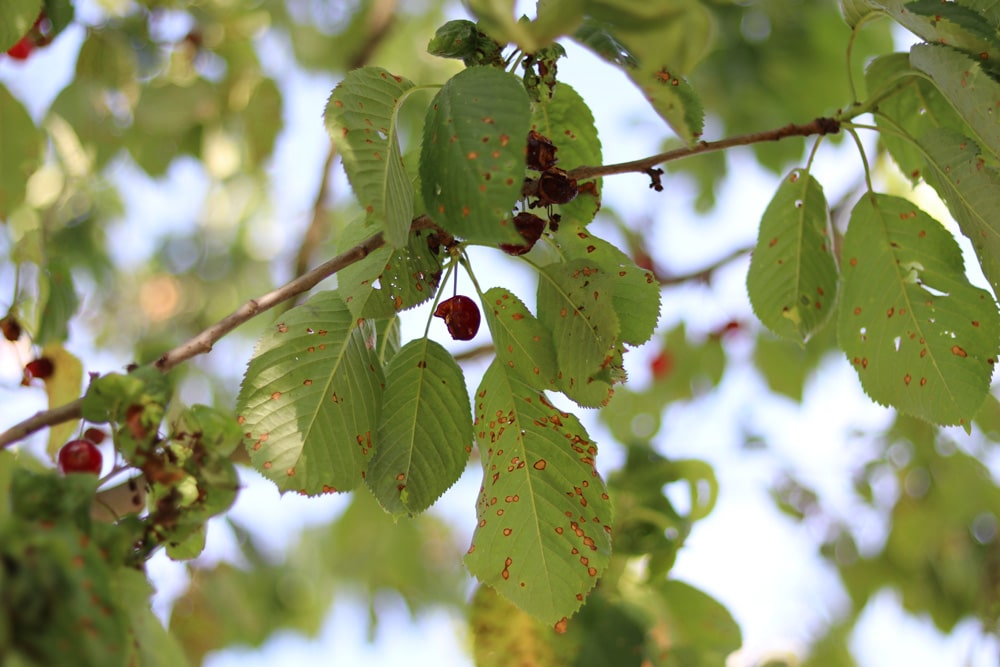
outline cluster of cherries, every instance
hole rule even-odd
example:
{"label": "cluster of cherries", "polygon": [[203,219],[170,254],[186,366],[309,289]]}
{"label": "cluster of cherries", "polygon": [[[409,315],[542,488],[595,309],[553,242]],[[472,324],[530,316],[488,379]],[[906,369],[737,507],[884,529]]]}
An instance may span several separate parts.
{"label": "cluster of cherries", "polygon": [[[513,220],[515,228],[522,238],[524,243],[514,244],[500,244],[500,248],[509,255],[519,256],[529,252],[540,238],[547,224],[555,232],[559,221],[559,215],[551,212],[551,205],[568,203],[576,197],[580,190],[575,179],[571,178],[566,171],[555,166],[558,160],[555,155],[557,148],[549,139],[532,129],[528,135],[526,149],[526,164],[528,169],[539,172],[538,178],[526,178],[522,190],[522,195],[529,200],[528,210],[543,207],[548,210],[548,222],[527,210],[517,213]],[[450,334],[456,340],[470,340],[475,337],[480,325],[481,317],[477,304],[467,296],[457,295],[440,303],[434,312],[434,316],[443,318]]]}
{"label": "cluster of cherries", "polygon": [[[100,474],[103,464],[103,457],[98,445],[102,443],[106,437],[105,432],[97,428],[91,427],[85,430],[82,437],[67,442],[60,450],[57,456],[58,469],[62,474],[77,473]],[[55,365],[52,359],[44,355],[31,360],[24,366],[21,384],[27,386],[35,379],[46,381],[55,373]],[[14,342],[20,339],[22,332],[20,324],[11,313],[0,319],[0,332],[6,340]]]}
{"label": "cluster of cherries", "polygon": [[22,61],[27,60],[34,51],[51,43],[55,35],[52,24],[43,11],[38,17],[29,31],[13,46],[6,51],[7,55],[13,59]]}

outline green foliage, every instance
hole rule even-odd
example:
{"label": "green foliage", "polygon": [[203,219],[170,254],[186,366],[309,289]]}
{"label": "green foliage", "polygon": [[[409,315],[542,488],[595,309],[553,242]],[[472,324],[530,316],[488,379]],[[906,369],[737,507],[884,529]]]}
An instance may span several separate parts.
{"label": "green foliage", "polygon": [[[731,362],[751,361],[772,391],[797,400],[837,340],[871,399],[904,414],[854,479],[856,494],[889,525],[884,549],[860,553],[845,523],[830,517],[823,553],[837,565],[854,606],[814,646],[813,660],[852,661],[843,644],[866,602],[883,587],[899,589],[904,606],[949,631],[970,615],[995,630],[999,615],[996,528],[997,484],[971,450],[956,451],[935,425],[977,426],[991,441],[1000,437],[1000,410],[989,390],[1000,344],[998,211],[1000,10],[989,0],[843,0],[841,23],[832,4],[621,0],[538,0],[536,18],[516,16],[513,0],[467,0],[471,18],[445,21],[439,6],[364,0],[326,11],[317,3],[138,3],[88,23],[72,79],[34,120],[23,101],[0,85],[0,217],[9,243],[0,268],[15,278],[3,306],[56,369],[44,382],[50,455],[87,423],[107,424],[120,484],[83,475],[58,476],[26,454],[0,451],[0,665],[175,665],[234,643],[260,645],[279,627],[315,634],[335,594],[362,594],[377,621],[377,597],[395,591],[413,612],[463,602],[460,546],[428,508],[465,473],[475,444],[483,475],[465,566],[479,581],[469,616],[477,665],[721,665],[741,643],[740,629],[719,601],[669,576],[683,544],[720,497],[719,483],[710,464],[661,452],[665,411],[715,389]],[[881,161],[864,160],[866,186],[842,238],[811,157],[782,180],[761,221],[746,280],[750,304],[769,334],[740,319],[701,334],[684,322],[657,330],[676,279],[660,269],[639,223],[620,223],[628,244],[602,236],[603,179],[630,170],[661,184],[655,158],[607,168],[589,101],[559,76],[569,39],[601,56],[641,90],[682,156],[720,147],[699,141],[706,126],[742,134],[760,165],[780,171],[804,152],[787,125],[823,115],[823,134],[876,129],[884,149],[913,185],[923,180],[939,193],[973,248],[994,295],[973,285],[952,232],[904,196],[874,192]],[[326,174],[296,261],[302,280],[271,292],[272,248],[260,249],[276,174],[270,169],[291,85],[266,75],[286,65],[263,46],[286,42],[298,67],[337,77],[323,119],[358,206],[329,204]],[[151,612],[143,564],[161,549],[173,560],[195,559],[205,548],[209,520],[228,511],[241,488],[235,462],[248,463],[283,491],[310,495],[357,491],[335,523],[307,531],[284,565],[264,556],[251,532],[235,527],[244,563],[198,568],[165,631]],[[122,267],[114,223],[125,215],[123,170],[171,180],[180,160],[198,165],[209,194],[189,229],[149,230],[149,253]],[[442,278],[466,271],[487,322],[479,346],[454,353],[426,333],[404,340],[400,312],[441,300]],[[235,401],[224,369],[172,369],[262,311],[292,299],[335,272],[336,285],[281,313],[259,337]],[[54,37],[73,21],[73,6],[63,0],[16,0],[0,6],[0,51],[16,43],[44,9]],[[90,364],[71,355],[79,330],[125,359],[158,360],[125,373],[93,374],[81,400],[74,403]],[[624,448],[624,463],[601,479],[596,444],[565,402],[592,408]],[[510,262],[537,283],[533,296],[514,293],[514,278],[472,263],[470,245],[525,251]],[[791,477],[773,492],[782,510],[802,522],[824,511],[821,495]],[[728,164],[721,153],[685,162],[707,207]],[[625,388],[627,351],[654,341],[649,384]],[[892,22],[926,40],[906,53],[889,53]],[[526,158],[532,130],[555,146],[545,163]],[[486,370],[470,397],[465,358],[481,356]],[[163,37],[166,8],[189,25],[183,35]],[[193,386],[212,393],[211,405],[182,405]],[[887,503],[875,490],[889,474],[900,492]],[[515,226],[515,216],[531,212],[538,229]],[[305,268],[321,254],[341,268]],[[39,426],[30,420],[2,446]],[[739,339],[757,339],[751,357]],[[873,112],[876,128],[856,121]]]}

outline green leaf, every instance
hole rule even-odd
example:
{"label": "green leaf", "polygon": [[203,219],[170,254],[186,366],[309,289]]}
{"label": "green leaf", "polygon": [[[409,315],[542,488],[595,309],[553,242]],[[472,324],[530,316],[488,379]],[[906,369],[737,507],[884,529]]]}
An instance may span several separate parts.
{"label": "green leaf", "polygon": [[579,0],[536,0],[536,19],[529,26],[530,31],[538,42],[544,45],[549,44],[555,39],[566,34],[570,34],[578,28],[584,19],[585,8]]}
{"label": "green leaf", "polygon": [[153,591],[149,582],[142,572],[129,568],[121,568],[116,571],[111,583],[114,596],[122,608],[128,620],[131,638],[135,655],[135,664],[139,667],[186,667],[189,663],[179,642],[163,626],[159,619],[153,613],[150,602]]}
{"label": "green leaf", "polygon": [[[586,165],[592,166],[602,164],[601,144],[591,111],[579,94],[567,84],[561,82],[556,86],[552,98],[545,103],[533,105],[532,128],[548,138],[557,148],[556,157],[561,167],[567,170]],[[594,181],[597,194],[583,191],[573,201],[557,206],[556,210],[562,217],[563,224],[578,223],[585,226],[594,218],[600,207],[600,196],[601,178]]]}
{"label": "green leaf", "polygon": [[458,478],[465,468],[472,446],[472,419],[463,372],[449,352],[439,344],[427,338],[418,338],[404,345],[392,359],[385,373],[386,388],[378,426],[377,447],[368,467],[366,482],[384,509],[395,516],[418,514],[432,505]]}
{"label": "green leaf", "polygon": [[804,341],[825,321],[832,311],[837,289],[837,268],[833,256],[829,225],[828,207],[821,186],[807,171],[795,169],[783,180],[763,215],[747,278],[747,287],[751,303],[758,318],[772,331],[782,337]]}
{"label": "green leaf", "polygon": [[1000,333],[1000,317],[990,294],[967,283],[961,252],[953,237],[936,221],[907,201],[890,195],[866,195],[854,208],[843,246],[843,281],[838,320],[839,343],[859,375],[863,388],[874,401],[939,424],[969,424],[988,392]]}
{"label": "green leaf", "polygon": [[325,111],[326,128],[341,155],[348,178],[363,208],[384,226],[387,244],[399,248],[406,244],[413,212],[413,188],[403,163],[399,145],[397,119],[398,111],[407,91],[413,87],[413,83],[378,67],[366,67],[348,73],[344,79],[332,92]]}
{"label": "green leaf", "polygon": [[992,153],[995,158],[1000,156],[1000,125],[995,114],[1000,107],[1000,84],[984,70],[979,62],[952,48],[945,46],[923,44],[913,46],[909,55],[912,66],[928,74],[942,93],[950,102],[972,130],[974,137],[982,148]]}
{"label": "green leaf", "polygon": [[585,17],[584,21],[573,35],[573,39],[607,61],[622,68],[638,66],[639,62],[635,55],[621,42],[615,36],[606,24],[589,17]]}
{"label": "green leaf", "polygon": [[[283,125],[275,119],[282,119],[283,101],[281,91],[273,78],[263,78],[255,86],[243,114],[244,127],[250,164],[254,166],[260,166],[272,155],[278,135]],[[410,225],[407,220],[407,230]],[[411,193],[413,186],[409,186]]]}
{"label": "green leaf", "polygon": [[177,434],[183,434],[196,436],[198,441],[211,452],[223,457],[229,457],[242,441],[243,435],[235,418],[230,412],[204,405],[196,404],[184,410],[176,419],[172,425],[172,430]]}
{"label": "green leaf", "polygon": [[841,0],[841,6],[848,24],[855,28],[860,19],[871,13],[882,12],[926,41],[955,47],[974,55],[985,53],[990,60],[1000,56],[996,49],[1000,43],[996,39],[995,18],[986,18],[993,13],[991,0],[967,0],[961,3],[920,0],[913,2],[906,0]]}
{"label": "green leaf", "polygon": [[559,371],[558,384],[561,391],[581,405],[596,408],[607,403],[613,392],[609,383],[594,378],[613,363],[613,350],[622,327],[614,306],[614,278],[593,261],[581,259],[547,266],[540,269],[537,298],[538,319],[551,333],[556,345]]}
{"label": "green leaf", "polygon": [[845,21],[849,27],[854,28],[864,19],[871,14],[879,13],[875,0],[840,0],[840,8]]}
{"label": "green leaf", "polygon": [[908,18],[909,26],[913,26],[914,31],[928,41],[944,44],[967,51],[985,61],[1000,58],[1000,37],[997,33],[997,27],[967,2],[942,2],[938,0],[919,0],[912,2],[908,2],[902,7],[906,13],[921,18]]}
{"label": "green leaf", "polygon": [[[964,132],[968,131],[964,122],[945,98],[930,81],[910,66],[908,54],[895,53],[876,58],[869,66],[866,72],[866,80],[870,95],[874,95],[893,86],[895,90],[885,99],[879,102],[875,117],[878,127],[887,130],[880,134],[880,141],[884,144],[903,173],[915,184],[922,176],[926,158],[914,141],[937,128],[947,127]],[[899,130],[910,136],[898,136]]]}
{"label": "green leaf", "polygon": [[920,143],[927,155],[928,168],[924,176],[945,201],[963,233],[972,243],[984,273],[992,286],[995,294],[1000,294],[1000,172],[986,164],[986,160],[976,144],[962,135],[945,128],[924,136]]}
{"label": "green leaf", "polygon": [[546,623],[557,623],[575,613],[610,560],[611,504],[603,481],[594,466],[597,449],[576,418],[553,407],[542,394],[507,371],[496,359],[486,372],[476,394],[476,438],[484,469],[483,485],[477,507],[479,522],[465,561],[470,571],[482,582],[491,586],[526,612]]}
{"label": "green leaf", "polygon": [[427,47],[428,53],[440,57],[461,59],[466,66],[481,65],[502,65],[502,45],[480,30],[473,22],[466,20],[452,20],[439,27]]}
{"label": "green leaf", "polygon": [[589,13],[597,20],[596,24],[584,23],[582,36],[579,32],[573,37],[607,60],[624,68],[627,75],[640,89],[656,111],[685,142],[690,144],[702,133],[704,110],[694,91],[684,78],[707,52],[714,32],[711,12],[700,3],[682,0],[652,3],[629,0],[624,6],[619,3],[592,2]]}
{"label": "green leaf", "polygon": [[620,324],[619,338],[622,342],[636,346],[645,343],[652,337],[658,321],[660,308],[660,286],[652,273],[637,266],[633,260],[611,243],[591,234],[582,228],[561,224],[558,231],[545,239],[562,257],[564,261],[583,259],[597,264],[603,273],[611,276],[612,302]]}
{"label": "green leaf", "polygon": [[483,311],[492,336],[498,361],[522,381],[539,390],[554,389],[558,370],[556,360],[556,349],[549,331],[539,322],[518,297],[505,288],[495,287],[486,291],[483,296]]}
{"label": "green leaf", "polygon": [[430,216],[446,230],[471,242],[494,246],[502,243],[517,244],[524,241],[512,223],[511,209],[520,195],[525,169],[525,144],[530,125],[530,104],[522,83],[512,75],[489,67],[472,67],[461,72],[446,83],[434,98],[425,120],[420,169],[423,198]]}
{"label": "green leaf", "polygon": [[[338,290],[355,317],[383,319],[393,317],[397,312],[411,308],[432,298],[436,292],[441,274],[440,259],[428,244],[431,233],[427,230],[411,231],[407,246],[394,250],[384,246],[374,251],[364,259],[347,266],[337,274]],[[369,237],[375,230],[363,220],[357,220],[347,227],[338,240],[338,250],[345,251]]]}
{"label": "green leaf", "polygon": [[6,87],[0,84],[0,127],[4,128],[0,140],[0,154],[3,158],[0,162],[0,219],[7,218],[11,213],[23,200],[28,179],[41,163],[43,147],[43,136],[21,103],[10,93]]}
{"label": "green leaf", "polygon": [[361,480],[372,452],[384,380],[375,349],[374,323],[356,320],[336,290],[316,294],[302,305],[291,310],[258,343],[241,385],[237,408],[252,464],[283,491],[296,490],[311,494],[352,490]]}
{"label": "green leaf", "polygon": [[[29,32],[42,10],[42,0],[6,0],[0,7],[0,51],[6,51],[16,44],[25,35]],[[6,130],[8,126],[4,123],[0,123]]]}
{"label": "green leaf", "polygon": [[68,325],[79,306],[79,299],[76,293],[71,272],[64,262],[54,259],[48,263],[45,273],[39,276],[40,292],[45,294],[44,304],[36,338],[36,342],[44,344],[52,342],[63,342],[69,337]]}
{"label": "green leaf", "polygon": [[527,53],[533,53],[544,45],[537,41],[527,22],[520,22],[515,14],[515,0],[465,0],[466,7],[474,14],[479,21],[479,26],[502,44],[513,42],[523,51]]}
{"label": "green leaf", "polygon": [[678,580],[670,580],[652,585],[652,597],[645,602],[652,617],[651,621],[659,632],[651,633],[649,649],[657,660],[656,664],[666,667],[685,667],[689,665],[724,665],[728,656],[741,647],[742,639],[739,627],[729,611],[716,600],[702,591]]}

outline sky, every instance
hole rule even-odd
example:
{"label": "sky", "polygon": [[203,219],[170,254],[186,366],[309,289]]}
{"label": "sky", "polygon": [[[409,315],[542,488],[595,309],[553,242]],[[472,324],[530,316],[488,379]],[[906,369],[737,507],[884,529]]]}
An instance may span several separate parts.
{"label": "sky", "polygon": [[[720,388],[685,405],[670,406],[655,446],[668,457],[701,457],[714,465],[722,489],[714,514],[696,526],[671,575],[709,592],[730,609],[743,630],[745,645],[728,667],[749,667],[762,659],[802,651],[815,631],[847,603],[834,570],[816,555],[817,535],[779,514],[766,490],[782,467],[792,469],[846,515],[854,514],[876,536],[881,526],[852,501],[849,472],[859,443],[850,433],[859,427],[875,430],[887,424],[892,416],[865,398],[849,365],[839,356],[826,362],[808,385],[802,405],[782,399],[756,400],[767,389],[752,371],[732,363]],[[699,268],[737,248],[753,244],[758,220],[777,184],[777,176],[761,171],[742,148],[730,154],[731,173],[718,196],[719,206],[709,217],[693,214],[694,191],[681,178],[667,176],[665,193],[652,193],[645,177],[626,175],[606,178],[604,197],[613,209],[654,221],[649,242],[665,265],[677,273]],[[280,664],[395,665],[461,667],[471,665],[463,621],[440,611],[411,622],[402,603],[387,603],[373,643],[368,642],[366,602],[341,598],[335,603],[317,640],[281,632],[259,649],[229,649],[207,659],[209,667],[261,667]],[[320,115],[335,81],[281,66],[290,46],[278,38],[268,44],[286,99],[286,125],[270,171],[276,178],[273,224],[263,227],[258,247],[286,259],[308,221],[327,143]],[[974,624],[966,621],[949,638],[940,635],[929,621],[904,614],[894,594],[882,593],[869,604],[851,642],[863,667],[892,664],[988,666],[1000,662],[995,645],[980,639]],[[593,109],[607,162],[627,161],[656,152],[666,129],[625,77],[585,51],[570,47],[568,59],[560,63],[560,78],[576,88]],[[123,261],[138,261],[152,251],[155,233],[183,220],[197,221],[205,180],[192,164],[176,164],[165,181],[154,183],[121,165],[119,176],[129,182],[128,203],[141,212],[121,224],[115,234],[116,252]],[[238,522],[260,526],[277,550],[292,542],[302,527],[327,521],[345,508],[345,498],[306,499],[291,495],[283,498],[255,473],[245,472],[245,487],[231,513]],[[730,319],[753,319],[744,288],[747,261],[736,261],[716,274],[711,292],[700,286],[672,291],[661,318],[661,331],[683,318],[692,332],[707,332]],[[76,26],[23,67],[0,59],[0,79],[27,102],[36,119],[72,74],[73,57],[84,35]],[[0,350],[0,398],[6,407],[0,427],[44,405],[44,396],[15,390],[21,373],[17,356]],[[465,540],[472,534],[479,480],[472,470],[431,510],[450,519]],[[843,163],[859,160],[849,141],[836,148],[825,142],[813,170],[832,201],[845,188]],[[153,609],[164,616],[185,582],[180,566],[158,556],[149,567],[159,590]],[[583,417],[586,427],[603,448],[599,464],[605,472],[620,463],[621,455],[592,413]],[[211,531],[205,561],[233,557],[232,537],[218,524]],[[627,355],[632,383],[648,383],[647,365],[655,344]],[[121,364],[76,341],[71,349],[87,360],[88,368],[114,369]],[[768,444],[767,454],[743,450],[744,428],[762,436]],[[427,314],[419,308],[408,315],[403,335],[420,336]],[[753,347],[736,340],[729,352],[737,358],[750,356]],[[249,351],[223,348],[211,356],[233,358]],[[349,191],[341,171],[333,191]],[[473,368],[466,384],[478,382]],[[442,328],[431,333],[447,341]]]}

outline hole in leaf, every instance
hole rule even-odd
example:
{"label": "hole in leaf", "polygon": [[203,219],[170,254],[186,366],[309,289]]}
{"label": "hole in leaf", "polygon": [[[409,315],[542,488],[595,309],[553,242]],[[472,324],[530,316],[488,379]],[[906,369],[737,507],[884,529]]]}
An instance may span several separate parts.
{"label": "hole in leaf", "polygon": [[901,337],[900,336],[896,336],[893,340],[893,345],[896,352],[900,350]]}
{"label": "hole in leaf", "polygon": [[941,291],[928,285],[925,283],[920,283],[920,287],[925,291],[935,296],[940,297],[945,297],[949,296],[949,293]]}

